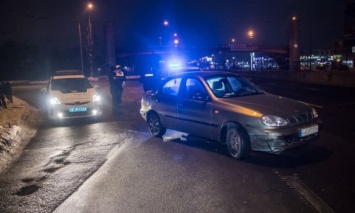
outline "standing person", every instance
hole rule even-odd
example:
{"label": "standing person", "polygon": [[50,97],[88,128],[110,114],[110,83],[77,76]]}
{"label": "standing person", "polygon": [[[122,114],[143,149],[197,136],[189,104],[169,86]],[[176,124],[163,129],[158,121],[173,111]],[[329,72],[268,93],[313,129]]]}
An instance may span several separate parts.
{"label": "standing person", "polygon": [[121,70],[121,66],[120,65],[116,65],[114,69],[111,72],[110,71],[108,76],[110,85],[110,90],[112,98],[112,112],[115,113],[120,105],[121,105],[122,98],[122,94],[124,89],[126,78],[126,77],[125,73]]}
{"label": "standing person", "polygon": [[0,82],[0,107],[2,107],[7,108],[7,107],[5,99],[5,84],[4,82]]}
{"label": "standing person", "polygon": [[6,98],[11,102],[9,103],[13,103],[12,94],[12,90],[11,85],[9,81],[6,81],[4,85],[5,90],[5,94]]}

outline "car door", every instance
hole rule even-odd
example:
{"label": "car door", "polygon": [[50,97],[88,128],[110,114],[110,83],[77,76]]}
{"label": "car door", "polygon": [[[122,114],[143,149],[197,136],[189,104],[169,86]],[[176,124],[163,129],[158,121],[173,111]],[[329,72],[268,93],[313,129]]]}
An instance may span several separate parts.
{"label": "car door", "polygon": [[182,83],[180,96],[178,108],[178,113],[180,124],[181,131],[203,137],[211,138],[211,103],[208,98],[206,90],[200,80],[196,78],[192,77],[187,77]]}
{"label": "car door", "polygon": [[179,77],[177,77],[168,80],[164,82],[156,94],[152,103],[152,109],[153,109],[158,113],[161,120],[161,121],[165,127],[172,129],[178,130],[179,125],[177,124],[179,123],[178,118],[178,108],[177,110],[178,102],[178,96],[180,89],[181,79],[183,78]]}

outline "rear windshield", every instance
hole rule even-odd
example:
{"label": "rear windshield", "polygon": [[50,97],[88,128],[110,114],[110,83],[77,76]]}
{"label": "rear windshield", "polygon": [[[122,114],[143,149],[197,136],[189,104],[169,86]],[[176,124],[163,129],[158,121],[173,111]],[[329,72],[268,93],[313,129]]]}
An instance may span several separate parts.
{"label": "rear windshield", "polygon": [[88,79],[84,78],[68,78],[64,79],[52,79],[51,84],[51,90],[57,90],[62,92],[63,93],[85,92],[90,88],[93,88],[92,84],[90,83]]}

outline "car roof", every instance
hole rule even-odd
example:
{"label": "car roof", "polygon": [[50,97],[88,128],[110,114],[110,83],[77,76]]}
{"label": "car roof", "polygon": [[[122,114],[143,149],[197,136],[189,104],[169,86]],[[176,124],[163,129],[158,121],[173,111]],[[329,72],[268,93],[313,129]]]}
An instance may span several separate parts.
{"label": "car roof", "polygon": [[166,77],[170,77],[185,76],[193,75],[191,76],[199,76],[203,78],[207,76],[220,75],[235,75],[239,76],[238,74],[226,71],[193,71],[185,72],[184,71],[174,74],[172,74]]}
{"label": "car roof", "polygon": [[87,78],[83,75],[60,75],[58,76],[52,76],[52,79],[61,79],[76,78]]}
{"label": "car roof", "polygon": [[58,71],[54,71],[52,75],[52,79],[57,79],[74,78],[85,78],[85,77],[80,70],[56,70]]}
{"label": "car roof", "polygon": [[74,69],[70,70],[57,70],[53,72],[52,76],[68,75],[80,75],[83,73],[79,70]]}

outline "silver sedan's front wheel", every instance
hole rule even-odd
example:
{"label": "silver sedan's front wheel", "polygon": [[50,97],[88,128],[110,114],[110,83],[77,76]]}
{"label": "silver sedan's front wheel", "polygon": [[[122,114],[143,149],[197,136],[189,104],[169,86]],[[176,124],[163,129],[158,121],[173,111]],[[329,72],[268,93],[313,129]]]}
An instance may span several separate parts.
{"label": "silver sedan's front wheel", "polygon": [[160,137],[164,135],[166,132],[166,128],[164,127],[163,126],[158,115],[156,113],[152,113],[148,115],[148,117],[147,121],[150,132],[156,137]]}
{"label": "silver sedan's front wheel", "polygon": [[249,140],[245,132],[236,125],[230,125],[227,129],[226,137],[226,141],[229,153],[233,158],[240,159],[248,157],[250,148],[250,145]]}

